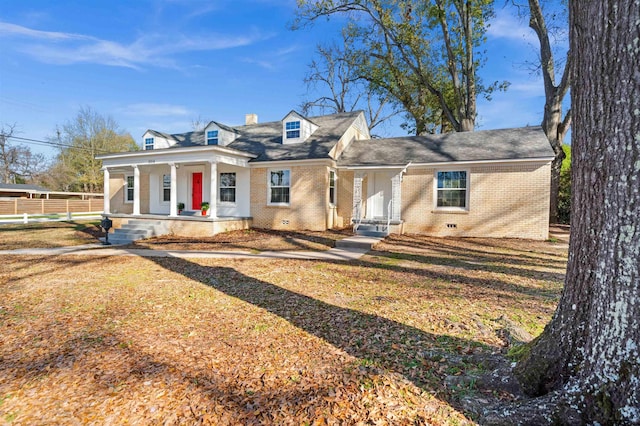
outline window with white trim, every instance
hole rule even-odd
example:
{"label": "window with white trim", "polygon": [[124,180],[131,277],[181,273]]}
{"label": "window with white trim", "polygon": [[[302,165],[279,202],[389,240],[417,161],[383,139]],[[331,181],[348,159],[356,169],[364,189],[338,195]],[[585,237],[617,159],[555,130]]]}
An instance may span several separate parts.
{"label": "window with white trim", "polygon": [[290,202],[290,169],[281,169],[279,170],[273,170],[269,171],[269,177],[268,188],[269,192],[268,196],[269,204],[273,204],[288,205]]}
{"label": "window with white trim", "polygon": [[219,194],[220,202],[232,203],[236,203],[236,173],[220,173],[219,180]]}
{"label": "window with white trim", "polygon": [[469,184],[468,171],[438,171],[436,174],[437,183],[436,184],[436,208],[450,209],[467,209]]}
{"label": "window with white trim", "polygon": [[285,123],[286,137],[287,139],[291,139],[300,138],[300,121],[291,121]]}
{"label": "window with white trim", "polygon": [[163,175],[162,178],[162,200],[163,202],[167,202],[171,201],[170,196],[171,196],[170,191],[171,193],[171,175]]}
{"label": "window with white trim", "polygon": [[154,148],[154,138],[145,138],[144,145],[144,149],[147,150],[153,150]]}
{"label": "window with white trim", "polygon": [[329,173],[329,201],[331,205],[335,206],[337,203],[337,199],[336,182],[337,178],[336,171],[334,170],[330,170]]}
{"label": "window with white trim", "polygon": [[209,130],[211,131],[207,131],[207,145],[218,145],[218,130]]}
{"label": "window with white trim", "polygon": [[135,180],[133,175],[128,175],[126,176],[125,177],[125,192],[124,190],[125,196],[125,202],[129,203],[134,201],[134,184]]}

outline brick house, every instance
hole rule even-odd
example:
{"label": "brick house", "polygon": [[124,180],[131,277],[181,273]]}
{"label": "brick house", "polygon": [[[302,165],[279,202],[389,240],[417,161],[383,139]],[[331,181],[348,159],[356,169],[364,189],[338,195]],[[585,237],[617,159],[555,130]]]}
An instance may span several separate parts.
{"label": "brick house", "polygon": [[[342,113],[308,118],[292,111],[279,121],[260,124],[254,114],[247,115],[245,125],[229,126],[213,121],[202,131],[172,134],[149,130],[143,135],[143,151],[100,155],[104,168],[104,209],[117,227],[133,219],[148,218],[164,221],[167,231],[180,235],[209,235],[230,230],[251,227],[287,230],[321,230],[346,227],[383,233],[419,233],[440,236],[507,237],[546,239],[548,235],[550,166],[553,152],[542,130],[537,127],[380,139],[371,139],[363,112]],[[209,203],[210,209],[203,213],[200,208],[203,201]]]}

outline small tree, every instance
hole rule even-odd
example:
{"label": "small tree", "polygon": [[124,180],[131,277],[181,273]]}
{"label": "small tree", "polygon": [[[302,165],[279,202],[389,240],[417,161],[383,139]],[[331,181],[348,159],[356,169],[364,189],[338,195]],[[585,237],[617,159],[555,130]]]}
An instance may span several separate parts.
{"label": "small tree", "polygon": [[17,126],[15,123],[11,125],[3,125],[0,129],[0,181],[13,184],[30,182],[45,169],[46,161],[42,154],[34,154],[27,146],[20,144],[13,144],[9,141],[15,136]]}
{"label": "small tree", "polygon": [[56,142],[66,146],[61,148],[52,169],[60,179],[52,183],[59,189],[87,192],[97,192],[102,190],[103,184],[102,161],[95,159],[96,155],[102,153],[132,151],[139,150],[138,146],[130,135],[121,131],[114,119],[108,116],[102,116],[89,107],[82,107],[74,120],[66,123],[61,129],[57,129]]}
{"label": "small tree", "polygon": [[570,222],[571,196],[571,148],[568,144],[563,146],[565,157],[562,164],[559,183],[558,205],[557,209],[558,213],[557,219],[558,223],[569,224]]}

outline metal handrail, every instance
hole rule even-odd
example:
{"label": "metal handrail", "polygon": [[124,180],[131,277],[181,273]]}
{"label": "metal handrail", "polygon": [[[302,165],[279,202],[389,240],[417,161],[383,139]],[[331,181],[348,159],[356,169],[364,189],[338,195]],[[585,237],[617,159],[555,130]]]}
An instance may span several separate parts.
{"label": "metal handrail", "polygon": [[392,214],[392,206],[393,200],[390,200],[388,204],[387,219],[387,233],[389,233],[390,227],[391,218]]}
{"label": "metal handrail", "polygon": [[356,222],[354,226],[353,232],[355,233],[358,229],[361,224],[362,220],[362,201],[358,201],[356,208]]}

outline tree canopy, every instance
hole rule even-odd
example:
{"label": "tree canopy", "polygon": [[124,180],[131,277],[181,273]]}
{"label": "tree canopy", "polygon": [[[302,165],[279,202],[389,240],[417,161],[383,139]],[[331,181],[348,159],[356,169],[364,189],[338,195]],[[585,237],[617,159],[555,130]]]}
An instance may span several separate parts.
{"label": "tree canopy", "polygon": [[375,89],[390,96],[393,101],[407,112],[407,129],[416,134],[421,134],[448,131],[468,131],[474,129],[477,112],[477,95],[489,95],[493,90],[507,85],[495,83],[485,87],[478,76],[478,69],[483,63],[480,47],[484,40],[487,22],[493,15],[493,2],[489,0],[434,0],[426,2],[414,0],[336,0],[316,1],[298,0],[298,18],[293,28],[312,22],[321,17],[343,14],[349,17],[345,29],[353,43],[347,47],[355,58],[359,58],[359,74]]}
{"label": "tree canopy", "polygon": [[97,192],[102,190],[103,184],[102,161],[95,159],[96,155],[103,153],[133,151],[140,149],[131,136],[131,135],[120,130],[118,125],[112,117],[101,115],[90,107],[86,106],[80,109],[76,117],[57,129],[56,142],[63,145],[51,168],[49,185],[54,189],[68,191]]}

